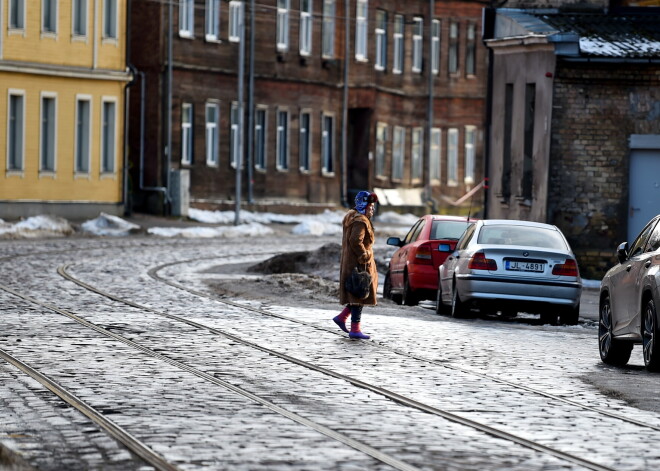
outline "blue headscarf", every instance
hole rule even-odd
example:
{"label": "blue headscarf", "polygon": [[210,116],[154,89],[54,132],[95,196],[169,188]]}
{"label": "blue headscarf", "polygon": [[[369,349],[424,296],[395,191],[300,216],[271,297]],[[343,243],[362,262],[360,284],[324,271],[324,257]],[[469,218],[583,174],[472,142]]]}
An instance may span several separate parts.
{"label": "blue headscarf", "polygon": [[377,201],[377,196],[373,193],[366,191],[360,191],[355,198],[355,209],[360,213],[364,215],[366,214],[366,209],[368,205]]}

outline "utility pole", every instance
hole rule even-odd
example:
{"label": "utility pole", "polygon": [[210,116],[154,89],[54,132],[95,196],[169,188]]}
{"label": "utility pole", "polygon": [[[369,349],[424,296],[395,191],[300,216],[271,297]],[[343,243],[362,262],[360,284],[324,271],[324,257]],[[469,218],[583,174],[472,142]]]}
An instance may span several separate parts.
{"label": "utility pole", "polygon": [[424,177],[425,186],[424,191],[427,202],[432,200],[431,171],[431,151],[432,147],[431,138],[434,116],[434,89],[433,58],[433,20],[435,12],[435,0],[430,0],[429,4],[430,12],[429,16],[428,53],[429,60],[427,62],[428,95],[427,112],[427,124],[425,134],[424,149],[426,158],[424,168]]}
{"label": "utility pole", "polygon": [[345,40],[343,85],[342,116],[342,144],[341,167],[341,202],[344,207],[349,207],[348,198],[348,185],[347,180],[348,162],[348,145],[347,141],[348,135],[348,83],[349,73],[350,51],[350,0],[344,0],[345,12]]}
{"label": "utility pole", "polygon": [[248,189],[248,203],[253,203],[253,176],[254,154],[254,64],[255,38],[255,0],[250,0],[250,39],[248,91],[248,115],[247,138],[247,159]]}
{"label": "utility pole", "polygon": [[239,15],[239,49],[238,76],[238,129],[236,139],[237,152],[236,159],[236,185],[235,208],[235,214],[234,225],[240,225],[241,186],[242,178],[242,168],[243,138],[244,134],[243,129],[243,87],[244,77],[245,43],[244,1],[241,1],[241,7]]}

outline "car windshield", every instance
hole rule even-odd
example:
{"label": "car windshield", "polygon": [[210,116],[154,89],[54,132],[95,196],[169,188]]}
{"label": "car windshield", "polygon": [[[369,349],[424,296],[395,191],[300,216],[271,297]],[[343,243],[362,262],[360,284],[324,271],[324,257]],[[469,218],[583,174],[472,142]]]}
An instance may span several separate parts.
{"label": "car windshield", "polygon": [[478,244],[501,245],[515,245],[554,249],[567,250],[566,244],[558,231],[541,227],[500,225],[488,225],[483,227],[478,237]]}
{"label": "car windshield", "polygon": [[473,224],[465,221],[451,221],[433,220],[430,240],[458,240],[469,226]]}

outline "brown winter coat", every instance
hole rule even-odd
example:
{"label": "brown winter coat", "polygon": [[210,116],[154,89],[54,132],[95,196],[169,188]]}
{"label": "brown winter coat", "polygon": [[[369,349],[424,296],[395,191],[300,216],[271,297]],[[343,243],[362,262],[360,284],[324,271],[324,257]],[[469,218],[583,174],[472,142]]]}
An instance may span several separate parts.
{"label": "brown winter coat", "polygon": [[[343,228],[342,247],[340,263],[340,304],[376,305],[376,294],[378,282],[378,275],[374,258],[373,247],[375,240],[373,226],[369,218],[352,209],[346,215],[343,220]],[[345,290],[344,283],[352,270],[358,263],[367,265],[367,269],[372,276],[372,283],[369,295],[364,299],[357,299]]]}

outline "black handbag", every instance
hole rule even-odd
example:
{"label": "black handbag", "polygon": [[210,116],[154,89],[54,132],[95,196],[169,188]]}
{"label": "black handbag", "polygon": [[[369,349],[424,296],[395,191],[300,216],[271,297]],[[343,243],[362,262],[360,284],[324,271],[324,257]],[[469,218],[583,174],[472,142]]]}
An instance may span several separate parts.
{"label": "black handbag", "polygon": [[366,269],[366,264],[363,271],[359,271],[358,267],[354,267],[352,271],[345,281],[344,287],[350,294],[359,299],[363,299],[369,296],[372,281],[370,273]]}

